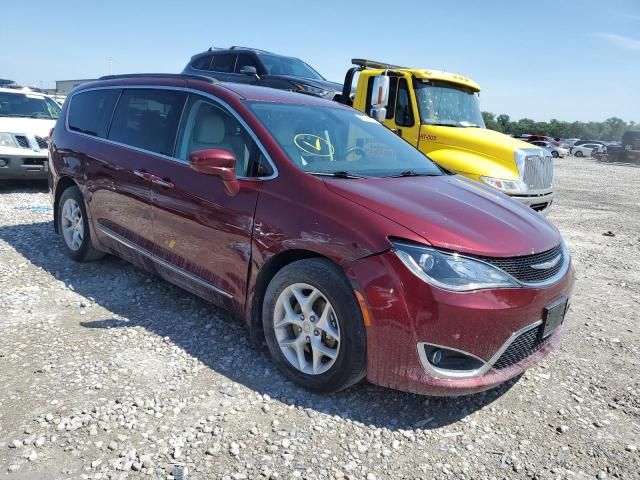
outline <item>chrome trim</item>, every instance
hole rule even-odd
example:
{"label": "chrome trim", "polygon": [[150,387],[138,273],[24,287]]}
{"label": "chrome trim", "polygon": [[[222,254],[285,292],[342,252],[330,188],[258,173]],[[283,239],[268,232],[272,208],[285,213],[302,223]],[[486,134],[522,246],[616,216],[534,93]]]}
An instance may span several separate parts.
{"label": "chrome trim", "polygon": [[549,269],[555,266],[562,258],[562,252],[552,259],[546,262],[540,263],[541,264],[530,265],[530,268],[538,270],[544,270]]}
{"label": "chrome trim", "polygon": [[137,245],[105,226],[98,224],[97,229],[101,232],[106,235],[127,247],[148,258],[154,262],[201,285],[214,291],[228,298],[233,298],[233,295],[211,284],[192,274],[181,269],[157,256],[145,249]]}
{"label": "chrome trim", "polygon": [[237,180],[268,180],[276,178],[279,173],[277,166],[260,140],[244,119],[226,102],[212,94],[196,89],[184,87],[141,85],[132,84],[134,85],[101,86],[84,89],[73,93],[69,96],[69,103],[65,115],[65,130],[70,133],[101,141],[105,143],[112,144],[140,152],[156,156],[185,165],[186,162],[176,157],[155,152],[108,139],[95,136],[76,131],[69,128],[69,116],[72,105],[73,97],[89,91],[117,89],[122,90],[114,108],[110,122],[109,131],[111,130],[111,123],[122,94],[125,89],[142,89],[163,90],[180,91],[205,97],[217,103],[230,114],[245,128],[252,138],[273,169],[273,173],[268,176],[255,177],[237,176]]}
{"label": "chrome trim", "polygon": [[[489,361],[485,361],[476,356],[465,351],[442,345],[433,344],[428,342],[417,342],[418,355],[425,371],[435,378],[456,380],[457,379],[467,379],[481,376],[491,369],[496,362],[512,343],[521,335],[534,328],[538,327],[544,322],[541,319],[520,329],[512,334],[495,353]],[[483,367],[475,370],[457,371],[442,369],[433,366],[426,357],[425,345],[439,347],[455,351],[476,359],[484,363]]]}

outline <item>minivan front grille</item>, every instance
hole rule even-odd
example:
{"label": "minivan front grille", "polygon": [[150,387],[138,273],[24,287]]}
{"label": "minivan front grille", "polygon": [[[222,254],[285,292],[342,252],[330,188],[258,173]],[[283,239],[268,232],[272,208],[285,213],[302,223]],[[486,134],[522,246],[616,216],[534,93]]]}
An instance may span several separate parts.
{"label": "minivan front grille", "polygon": [[493,369],[500,370],[509,367],[532,355],[536,352],[547,342],[548,338],[544,339],[540,338],[540,330],[543,326],[539,326],[528,330],[519,335],[507,348],[493,365]]}
{"label": "minivan front grille", "polygon": [[553,183],[553,160],[551,156],[544,157],[536,155],[530,155],[525,158],[523,180],[524,182],[530,190],[543,190],[551,188]]}
{"label": "minivan front grille", "polygon": [[[520,281],[526,283],[536,283],[543,282],[552,278],[560,271],[567,260],[564,253],[561,244],[551,249],[537,254],[517,257],[480,257],[480,259],[504,271]],[[533,268],[549,262],[552,262],[556,260],[560,255],[560,259],[548,268]]]}

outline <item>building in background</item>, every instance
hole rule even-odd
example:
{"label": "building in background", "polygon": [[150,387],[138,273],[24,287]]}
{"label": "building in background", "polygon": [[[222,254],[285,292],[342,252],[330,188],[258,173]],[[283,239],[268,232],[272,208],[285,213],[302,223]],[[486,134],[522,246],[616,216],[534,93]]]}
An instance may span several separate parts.
{"label": "building in background", "polygon": [[94,81],[94,79],[80,79],[76,80],[60,80],[56,81],[56,89],[45,89],[46,93],[64,96],[68,95],[74,88],[84,83]]}

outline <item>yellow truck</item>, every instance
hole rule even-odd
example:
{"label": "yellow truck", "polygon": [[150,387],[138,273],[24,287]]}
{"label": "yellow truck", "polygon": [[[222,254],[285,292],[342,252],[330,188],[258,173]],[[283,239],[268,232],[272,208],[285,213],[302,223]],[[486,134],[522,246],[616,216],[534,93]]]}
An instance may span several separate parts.
{"label": "yellow truck", "polygon": [[550,152],[485,127],[478,102],[480,86],[472,80],[457,74],[435,70],[408,68],[367,60],[352,59],[353,66],[347,73],[340,101],[368,114],[388,127],[446,169],[499,190],[538,211],[545,213],[552,204],[554,197],[554,182],[553,159]]}

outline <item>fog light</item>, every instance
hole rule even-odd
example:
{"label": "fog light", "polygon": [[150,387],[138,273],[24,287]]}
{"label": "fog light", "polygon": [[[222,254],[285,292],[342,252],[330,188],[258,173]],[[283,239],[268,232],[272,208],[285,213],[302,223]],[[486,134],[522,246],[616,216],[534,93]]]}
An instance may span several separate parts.
{"label": "fog light", "polygon": [[430,354],[430,362],[435,366],[439,365],[442,359],[442,351],[439,349],[434,349]]}
{"label": "fog light", "polygon": [[4,158],[0,158],[0,167],[6,167],[8,165],[8,161],[5,159]]}
{"label": "fog light", "polygon": [[484,364],[481,360],[471,355],[460,351],[454,350],[439,346],[424,344],[424,352],[429,363],[434,367],[441,369],[452,371],[473,371],[482,368]]}

